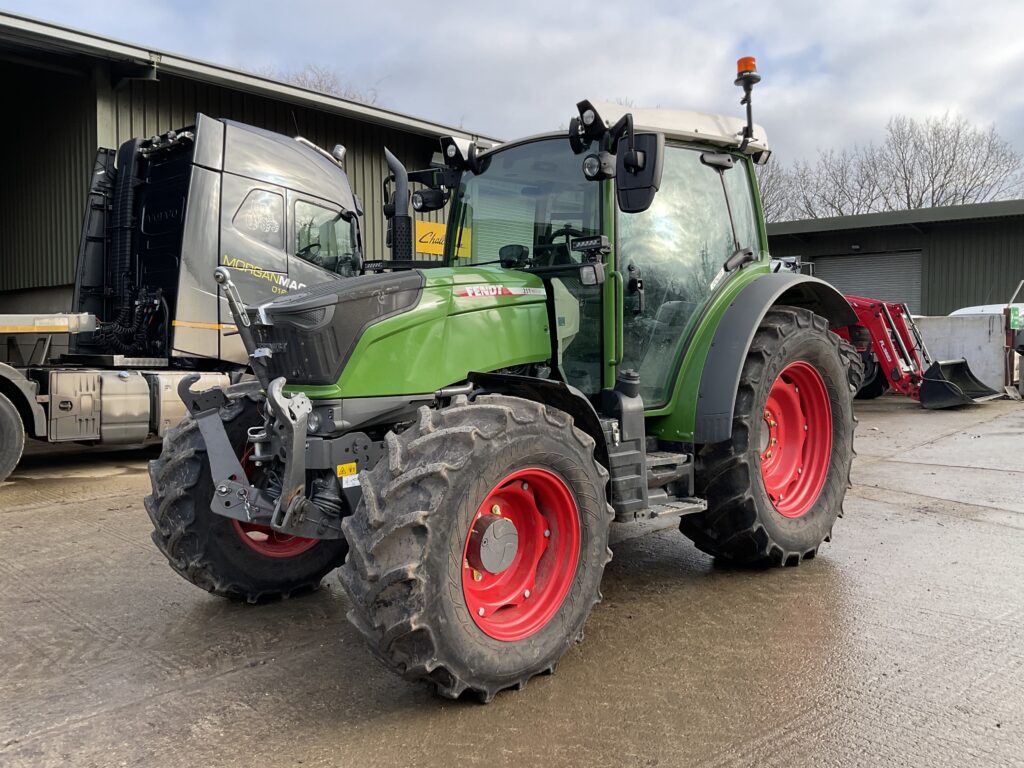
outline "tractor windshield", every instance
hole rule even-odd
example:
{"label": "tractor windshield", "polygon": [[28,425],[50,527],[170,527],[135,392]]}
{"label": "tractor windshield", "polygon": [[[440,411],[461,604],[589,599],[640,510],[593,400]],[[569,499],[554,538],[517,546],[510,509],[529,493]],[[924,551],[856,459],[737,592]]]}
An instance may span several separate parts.
{"label": "tractor windshield", "polygon": [[480,174],[464,173],[452,212],[455,237],[449,238],[447,258],[454,265],[513,260],[518,266],[548,266],[578,262],[581,255],[570,251],[569,238],[600,233],[600,196],[602,185],[587,181],[581,171],[580,158],[574,155],[564,136],[527,142],[497,151],[485,158]]}

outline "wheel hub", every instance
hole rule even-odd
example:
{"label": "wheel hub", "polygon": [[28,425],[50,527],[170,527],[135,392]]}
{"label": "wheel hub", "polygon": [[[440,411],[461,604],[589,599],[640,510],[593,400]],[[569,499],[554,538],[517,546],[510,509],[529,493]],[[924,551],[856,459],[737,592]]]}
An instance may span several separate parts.
{"label": "wheel hub", "polygon": [[470,616],[479,629],[493,639],[512,642],[526,638],[541,630],[562,606],[575,577],[581,543],[581,528],[579,508],[566,482],[554,472],[539,468],[529,468],[510,473],[488,493],[478,508],[465,539],[462,574],[462,590]]}
{"label": "wheel hub", "polygon": [[467,551],[467,560],[474,569],[494,575],[500,574],[511,565],[518,550],[518,531],[515,525],[510,519],[493,514],[487,514],[477,519],[471,531]]}
{"label": "wheel hub", "polygon": [[832,413],[827,390],[819,372],[807,362],[796,361],[785,367],[771,387],[765,406],[759,440],[761,476],[766,491],[777,512],[785,517],[794,518],[803,516],[817,500],[827,476],[832,444]]}

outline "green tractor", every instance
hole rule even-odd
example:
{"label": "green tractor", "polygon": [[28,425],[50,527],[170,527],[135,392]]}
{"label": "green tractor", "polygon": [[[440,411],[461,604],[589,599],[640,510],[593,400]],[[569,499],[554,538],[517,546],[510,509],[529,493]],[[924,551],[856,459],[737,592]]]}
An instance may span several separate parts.
{"label": "green tractor", "polygon": [[[408,173],[391,153],[386,209],[392,259],[364,263],[364,275],[295,292],[257,307],[246,307],[225,268],[217,271],[260,385],[193,392],[186,380],[179,391],[192,416],[165,439],[163,455],[152,464],[153,494],[146,499],[161,542],[178,541],[172,563],[180,574],[215,594],[254,601],[314,587],[336,565],[351,603],[350,618],[379,658],[409,679],[427,681],[448,698],[469,692],[484,700],[555,668],[600,598],[611,524],[678,515],[682,532],[713,557],[741,565],[798,565],[829,539],[849,483],[855,421],[851,404],[862,374],[861,358],[834,331],[855,322],[855,315],[838,291],[811,276],[772,272],[753,166],[769,156],[764,132],[750,121],[750,89],[759,79],[752,59],[739,62],[747,119],[658,110],[609,115],[609,108],[581,101],[567,131],[512,142],[485,151],[454,138],[441,141],[446,167]],[[418,212],[451,205],[443,261],[414,261],[410,201]],[[264,531],[274,545],[251,546],[231,530],[239,524]]]}

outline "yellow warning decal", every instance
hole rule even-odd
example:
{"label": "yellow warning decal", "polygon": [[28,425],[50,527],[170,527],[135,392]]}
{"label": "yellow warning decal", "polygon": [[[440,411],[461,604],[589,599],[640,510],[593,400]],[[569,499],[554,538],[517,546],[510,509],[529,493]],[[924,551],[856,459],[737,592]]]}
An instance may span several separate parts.
{"label": "yellow warning decal", "polygon": [[44,324],[40,325],[23,325],[0,326],[0,333],[64,333],[69,332],[69,325],[66,323],[58,325],[48,325]]}
{"label": "yellow warning decal", "polygon": [[356,462],[354,462],[337,465],[337,477],[344,477],[356,475],[358,471]]}

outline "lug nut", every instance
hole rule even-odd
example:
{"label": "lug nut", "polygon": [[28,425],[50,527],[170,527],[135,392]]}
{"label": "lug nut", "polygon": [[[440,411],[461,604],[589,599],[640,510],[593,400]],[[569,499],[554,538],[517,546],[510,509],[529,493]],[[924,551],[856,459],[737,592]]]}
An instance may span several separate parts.
{"label": "lug nut", "polygon": [[802,474],[802,468],[798,468],[797,470],[797,474]]}
{"label": "lug nut", "polygon": [[474,569],[473,572],[473,580],[477,582],[481,581],[483,577],[482,578],[482,573],[479,571]]}
{"label": "lug nut", "polygon": [[803,427],[804,431],[808,431],[809,429],[809,427],[806,423]]}
{"label": "lug nut", "polygon": [[550,530],[545,530],[543,534],[545,538],[550,538],[551,533]]}
{"label": "lug nut", "polygon": [[521,485],[522,490],[526,491],[527,489],[528,491],[529,487],[528,483],[524,481]]}
{"label": "lug nut", "polygon": [[499,516],[501,515],[501,509],[499,505],[496,504],[492,506],[491,510],[492,514]]}
{"label": "lug nut", "polygon": [[217,490],[218,494],[223,495],[227,495],[229,491],[229,489],[224,485],[220,485],[222,486],[218,486]]}
{"label": "lug nut", "polygon": [[485,610],[482,606],[481,608],[479,608],[477,612],[478,616],[484,616]]}
{"label": "lug nut", "polygon": [[524,591],[523,596],[528,599],[530,597],[531,593],[529,589],[528,589]]}
{"label": "lug nut", "polygon": [[772,451],[768,449],[764,455],[765,460],[766,459],[771,459],[772,455]]}

